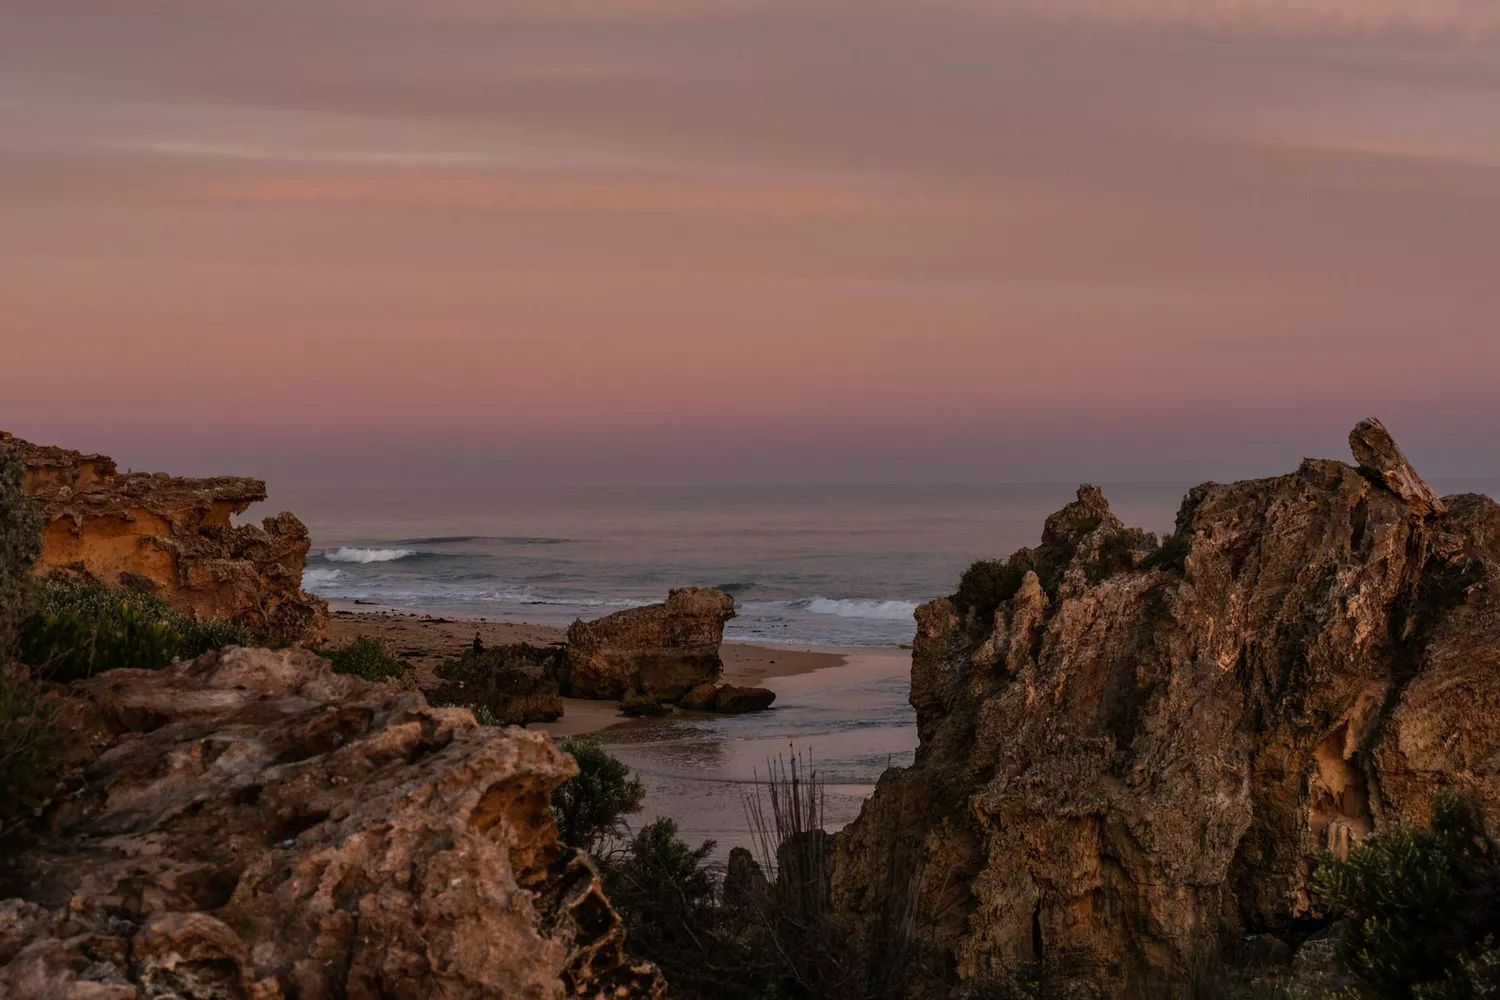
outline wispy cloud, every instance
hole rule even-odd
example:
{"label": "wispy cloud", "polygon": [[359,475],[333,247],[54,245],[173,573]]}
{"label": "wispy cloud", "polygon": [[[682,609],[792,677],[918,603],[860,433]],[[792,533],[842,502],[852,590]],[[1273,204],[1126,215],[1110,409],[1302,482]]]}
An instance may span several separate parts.
{"label": "wispy cloud", "polygon": [[1306,33],[1372,35],[1411,33],[1478,39],[1500,34],[1500,3],[1493,0],[939,0],[979,10],[1120,23],[1143,23],[1190,26],[1209,29],[1296,34]]}

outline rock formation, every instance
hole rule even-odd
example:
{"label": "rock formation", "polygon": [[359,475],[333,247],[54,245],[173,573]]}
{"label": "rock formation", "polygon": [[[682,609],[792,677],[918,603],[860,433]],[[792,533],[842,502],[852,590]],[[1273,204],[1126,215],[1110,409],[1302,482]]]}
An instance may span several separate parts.
{"label": "rock formation", "polygon": [[657,701],[676,701],[700,684],[716,681],[724,669],[719,651],[726,622],[734,616],[733,598],[716,589],[684,588],[671,591],[665,603],[622,611],[592,622],[577,621],[568,629],[568,651],[563,681],[563,692],[580,698],[619,699],[632,689]]}
{"label": "rock formation", "polygon": [[440,665],[435,672],[441,682],[428,694],[435,703],[483,707],[498,725],[524,725],[531,722],[550,722],[562,717],[564,707],[560,696],[557,677],[566,652],[561,647],[545,647],[519,643],[466,651],[458,658]]}
{"label": "rock formation", "polygon": [[58,706],[88,760],[84,784],[50,816],[40,840],[0,869],[0,996],[46,1000],[145,1000],[149,997],[225,1000],[526,997],[659,998],[664,990],[655,968],[623,955],[623,931],[588,860],[557,842],[549,804],[552,791],[577,768],[545,735],[477,726],[466,709],[431,709],[419,694],[331,673],[325,661],[302,650],[250,650],[231,647],[161,671],[117,670],[75,684]]}
{"label": "rock formation", "polygon": [[259,638],[275,644],[321,639],[327,627],[327,603],[300,590],[310,540],[306,528],[291,512],[264,519],[261,527],[231,524],[231,518],[267,496],[263,481],[234,477],[195,479],[143,473],[122,474],[109,457],[29,444],[0,431],[0,442],[18,447],[27,466],[22,489],[40,505],[47,522],[37,572],[72,569],[104,581],[148,590],[189,615],[230,619],[246,625]]}
{"label": "rock formation", "polygon": [[1215,966],[1245,934],[1274,934],[1291,943],[1326,921],[1309,881],[1318,859],[1395,822],[1426,822],[1435,789],[1447,786],[1480,802],[1493,835],[1500,835],[1500,505],[1481,495],[1436,498],[1377,422],[1369,421],[1351,435],[1359,467],[1309,459],[1291,476],[1192,489],[1165,544],[1123,526],[1094,486],[1048,520],[1041,545],[967,576],[959,594],[918,609],[911,692],[921,739],[913,766],[888,770],[857,821],[840,834],[832,879],[833,903],[872,955],[910,955],[918,995],[944,995],[954,980],[977,984],[1035,965],[1050,996],[1126,998],[1188,997],[1194,977]]}
{"label": "rock formation", "polygon": [[704,683],[689,691],[678,703],[687,710],[735,714],[767,710],[775,702],[776,694],[768,689],[756,687],[743,687],[727,684]]}

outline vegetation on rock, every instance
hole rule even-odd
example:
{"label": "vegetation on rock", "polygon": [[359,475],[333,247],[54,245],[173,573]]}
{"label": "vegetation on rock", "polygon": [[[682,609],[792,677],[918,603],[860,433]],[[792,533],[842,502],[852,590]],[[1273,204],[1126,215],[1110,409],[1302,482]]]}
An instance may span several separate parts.
{"label": "vegetation on rock", "polygon": [[178,658],[189,658],[223,646],[248,644],[250,639],[245,627],[218,619],[200,620],[178,611],[159,598],[88,579],[54,578],[42,585],[34,610],[21,626],[20,660],[54,681],[67,682],[115,668],[161,669]]}
{"label": "vegetation on rock", "polygon": [[952,600],[961,614],[972,610],[981,621],[992,618],[996,610],[1018,592],[1026,573],[1033,568],[1031,558],[1022,550],[1006,561],[992,559],[975,561],[962,575],[958,589]]}
{"label": "vegetation on rock", "polygon": [[378,638],[360,635],[342,646],[317,649],[315,653],[332,661],[334,673],[357,676],[368,681],[381,681],[401,677],[405,672],[405,664]]}
{"label": "vegetation on rock", "polygon": [[20,627],[33,602],[35,586],[30,569],[41,549],[42,517],[20,490],[24,466],[11,448],[0,443],[0,836],[7,832],[32,806],[34,789],[52,771],[55,728],[51,715],[39,703],[39,680],[13,663]]}

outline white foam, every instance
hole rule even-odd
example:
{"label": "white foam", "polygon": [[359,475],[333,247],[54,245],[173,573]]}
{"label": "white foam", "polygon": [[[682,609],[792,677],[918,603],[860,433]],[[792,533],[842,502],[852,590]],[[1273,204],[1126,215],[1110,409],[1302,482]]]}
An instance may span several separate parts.
{"label": "white foam", "polygon": [[895,600],[844,600],[815,597],[805,601],[794,602],[793,605],[810,613],[850,618],[891,621],[910,621],[918,607],[918,603]]}
{"label": "white foam", "polygon": [[394,561],[418,554],[416,550],[406,549],[387,549],[342,547],[337,549],[325,550],[322,554],[324,559],[331,562],[358,563],[365,564]]}
{"label": "white foam", "polygon": [[314,590],[319,587],[340,579],[344,575],[342,570],[332,569],[308,568],[303,571],[302,586],[304,590]]}

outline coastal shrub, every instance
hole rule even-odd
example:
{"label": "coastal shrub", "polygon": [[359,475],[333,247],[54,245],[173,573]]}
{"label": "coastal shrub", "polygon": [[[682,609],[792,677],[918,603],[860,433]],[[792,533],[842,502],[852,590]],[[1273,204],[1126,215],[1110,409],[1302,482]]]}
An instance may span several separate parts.
{"label": "coastal shrub", "polygon": [[790,995],[781,991],[765,938],[723,901],[721,877],[708,861],[715,845],[708,840],[693,848],[681,839],[675,821],[662,817],[643,827],[622,850],[611,856],[601,868],[607,894],[627,927],[626,944],[630,952],[657,963],[671,987],[671,996],[686,1000],[768,1000]]}
{"label": "coastal shrub", "polygon": [[1122,531],[1108,535],[1100,544],[1094,560],[1088,567],[1087,574],[1091,582],[1098,583],[1117,573],[1131,569],[1134,564],[1134,544],[1130,533]]}
{"label": "coastal shrub", "polygon": [[159,669],[180,658],[190,658],[225,645],[246,645],[251,640],[244,626],[218,619],[198,619],[177,610],[158,597],[88,579],[54,578],[42,585],[35,609],[21,628],[21,660],[55,681],[65,682],[119,667]]}
{"label": "coastal shrub", "polygon": [[25,467],[13,449],[0,443],[0,838],[12,832],[27,816],[36,803],[33,792],[54,771],[55,720],[40,699],[39,683],[30,672],[13,663],[22,622],[32,614],[37,589],[30,570],[40,552],[43,521],[37,508],[20,490]]}
{"label": "coastal shrub", "polygon": [[21,623],[30,615],[35,598],[35,582],[30,570],[41,551],[43,520],[34,503],[22,493],[21,485],[25,468],[16,449],[0,443],[0,666],[4,665],[14,653]]}
{"label": "coastal shrub", "polygon": [[629,767],[611,755],[596,741],[581,739],[559,741],[559,748],[573,756],[579,767],[579,774],[554,790],[552,807],[561,840],[568,846],[595,853],[611,838],[624,833],[624,816],[641,811],[645,790],[640,780],[632,777]]}
{"label": "coastal shrub", "polygon": [[1007,561],[995,560],[978,560],[962,574],[958,590],[953,597],[953,602],[961,614],[974,611],[982,621],[992,618],[996,610],[1018,592],[1027,572],[1033,568],[1031,560],[1019,552]]}
{"label": "coastal shrub", "polygon": [[1149,569],[1160,569],[1178,572],[1184,572],[1186,559],[1191,549],[1191,536],[1187,534],[1174,534],[1163,539],[1162,544],[1144,560],[1143,567]]}
{"label": "coastal shrub", "polygon": [[1430,830],[1400,825],[1352,847],[1347,861],[1326,856],[1314,879],[1318,893],[1353,920],[1340,949],[1340,960],[1353,976],[1383,996],[1402,998],[1421,996],[1437,998],[1483,996],[1476,991],[1495,978],[1494,960],[1480,954],[1495,945],[1490,936],[1500,929],[1500,867],[1494,845],[1486,838],[1480,813],[1473,802],[1443,790],[1435,798]]}
{"label": "coastal shrub", "polygon": [[57,732],[53,714],[41,700],[39,681],[26,670],[0,665],[0,839],[12,832],[38,804],[35,791],[55,769],[54,750]]}
{"label": "coastal shrub", "polygon": [[361,635],[338,647],[326,647],[316,650],[317,654],[332,661],[332,669],[337,673],[354,675],[369,681],[381,681],[402,676],[406,669],[403,661],[392,653],[385,643],[378,638]]}

